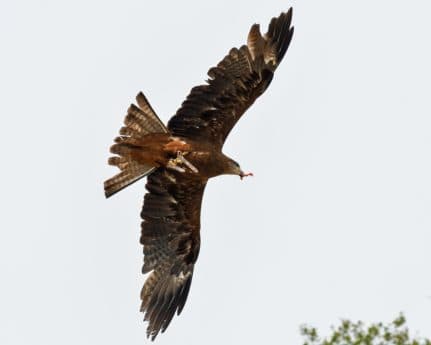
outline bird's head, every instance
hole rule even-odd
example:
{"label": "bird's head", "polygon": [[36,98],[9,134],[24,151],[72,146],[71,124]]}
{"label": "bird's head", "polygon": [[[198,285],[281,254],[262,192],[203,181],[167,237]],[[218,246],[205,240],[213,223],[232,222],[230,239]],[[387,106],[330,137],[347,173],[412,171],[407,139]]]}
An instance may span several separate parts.
{"label": "bird's head", "polygon": [[244,173],[241,168],[239,164],[234,160],[230,158],[229,158],[227,162],[227,169],[225,170],[225,174],[237,175],[240,176],[241,180],[245,177],[249,176],[253,176],[253,173]]}

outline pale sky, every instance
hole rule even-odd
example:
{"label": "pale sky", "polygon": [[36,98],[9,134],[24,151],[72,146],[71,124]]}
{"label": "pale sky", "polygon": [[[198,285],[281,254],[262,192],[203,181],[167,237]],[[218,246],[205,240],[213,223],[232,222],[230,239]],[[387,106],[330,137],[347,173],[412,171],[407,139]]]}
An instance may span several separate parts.
{"label": "pale sky", "polygon": [[191,88],[204,82],[207,73],[232,47],[244,44],[251,24],[259,22],[265,31],[270,19],[293,5],[295,32],[293,41],[267,92],[253,105],[232,132],[223,150],[256,176],[242,181],[230,175],[211,180],[205,192],[202,213],[202,244],[188,301],[180,317],[175,317],[167,331],[158,337],[155,344],[277,344],[302,345],[298,327],[304,323],[317,326],[324,335],[341,317],[369,321],[390,321],[403,310],[412,331],[431,338],[431,177],[431,66],[429,2],[388,0],[216,1],[22,1],[0,3],[1,62],[0,66],[2,174],[0,233],[0,344],[5,345],[135,345],[147,343],[139,296],[144,279],[140,272],[143,259],[139,242],[140,216],[145,180],[105,201],[102,183],[117,171],[106,164],[108,150],[135,95],[142,90],[165,123],[173,115]]}

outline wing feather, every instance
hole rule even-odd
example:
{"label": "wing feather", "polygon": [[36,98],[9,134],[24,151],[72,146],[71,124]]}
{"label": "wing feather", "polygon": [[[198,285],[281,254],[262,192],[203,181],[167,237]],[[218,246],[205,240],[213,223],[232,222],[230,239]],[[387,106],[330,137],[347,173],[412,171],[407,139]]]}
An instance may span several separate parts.
{"label": "wing feather", "polygon": [[181,107],[168,123],[168,129],[175,135],[202,141],[207,141],[219,148],[222,147],[230,131],[250,105],[264,92],[271,82],[273,74],[287,51],[293,34],[293,27],[291,27],[292,9],[271,20],[266,34],[262,36],[258,23],[252,26],[248,35],[247,44],[238,49],[234,47],[219,64],[208,71],[209,79],[206,84],[193,88]]}
{"label": "wing feather", "polygon": [[202,197],[206,182],[198,179],[191,179],[181,174],[161,168],[149,175],[146,187],[148,191],[144,198],[144,204],[141,214],[143,220],[142,224],[141,241],[144,247],[144,258],[143,273],[151,272],[144,285],[141,294],[141,311],[145,313],[144,319],[148,322],[147,335],[153,339],[168,326],[175,313],[179,314],[182,310],[186,301],[192,278],[194,266],[198,256],[200,244],[200,210]]}

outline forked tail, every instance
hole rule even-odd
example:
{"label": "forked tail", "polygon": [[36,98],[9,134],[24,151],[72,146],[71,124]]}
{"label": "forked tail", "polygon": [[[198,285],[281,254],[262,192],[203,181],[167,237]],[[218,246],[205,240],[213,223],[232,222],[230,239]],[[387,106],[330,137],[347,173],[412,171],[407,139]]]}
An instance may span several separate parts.
{"label": "forked tail", "polygon": [[120,135],[115,140],[116,144],[111,147],[110,151],[117,155],[109,158],[108,164],[116,166],[122,171],[104,182],[105,195],[107,198],[118,192],[133,183],[151,173],[156,168],[151,165],[140,163],[133,159],[133,152],[139,149],[138,143],[142,142],[142,138],[146,135],[154,133],[168,133],[168,130],[156,114],[143,94],[139,93],[136,98],[138,106],[132,104],[129,108],[124,121],[124,125],[120,130]]}

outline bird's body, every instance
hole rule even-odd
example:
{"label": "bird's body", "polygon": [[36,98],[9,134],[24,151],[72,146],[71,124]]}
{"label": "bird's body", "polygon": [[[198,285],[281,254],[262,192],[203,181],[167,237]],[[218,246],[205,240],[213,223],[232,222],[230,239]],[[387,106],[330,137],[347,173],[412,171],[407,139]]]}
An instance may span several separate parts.
{"label": "bird's body", "polygon": [[250,31],[247,44],[238,49],[234,48],[217,66],[210,69],[208,84],[193,88],[181,107],[165,127],[156,114],[143,94],[139,93],[137,97],[137,105],[131,105],[125,119],[125,124],[111,149],[116,156],[109,158],[109,164],[117,166],[121,172],[105,182],[105,195],[109,197],[143,177],[148,176],[143,208],[141,213],[142,225],[141,242],[144,246],[144,273],[150,273],[141,292],[141,309],[145,314],[145,320],[149,321],[147,334],[153,339],[167,328],[174,314],[182,311],[188,294],[200,246],[200,210],[204,189],[209,179],[222,174],[232,174],[242,177],[250,175],[243,172],[235,161],[223,154],[222,149],[226,137],[244,112],[269,86],[275,70],[288,48],[293,32],[291,25],[292,10],[272,19],[266,34],[261,36],[258,24],[253,25]]}
{"label": "bird's body", "polygon": [[[190,175],[189,178],[199,178],[206,179],[220,175],[224,173],[228,166],[229,158],[224,155],[220,150],[205,142],[201,142],[185,138],[177,137],[164,133],[156,133],[146,135],[140,140],[134,143],[136,148],[131,155],[136,163],[147,164],[156,167],[169,167],[170,163],[174,164],[172,168],[176,167],[185,175]],[[197,170],[187,169],[187,165],[181,166],[181,161],[176,162],[179,152]]]}

